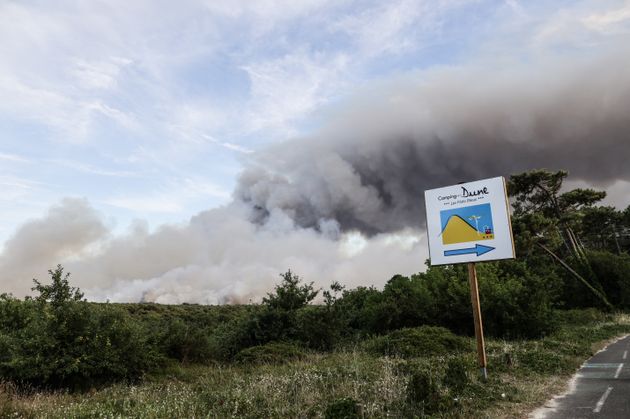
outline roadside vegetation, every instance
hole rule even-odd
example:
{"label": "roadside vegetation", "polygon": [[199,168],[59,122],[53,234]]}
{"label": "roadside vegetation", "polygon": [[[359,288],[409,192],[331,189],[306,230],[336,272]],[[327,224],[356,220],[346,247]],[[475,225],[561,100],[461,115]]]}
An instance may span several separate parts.
{"label": "roadside vegetation", "polygon": [[[392,277],[382,290],[366,287],[349,290],[334,282],[328,290],[318,290],[291,271],[282,274],[276,287],[257,305],[221,306],[91,303],[83,300],[82,292],[72,286],[61,265],[50,271],[51,284],[34,281],[35,296],[21,301],[9,295],[0,295],[0,417],[200,417],[429,417],[518,416],[547,398],[602,342],[630,332],[630,321],[621,313],[630,309],[630,207],[624,211],[596,205],[606,194],[584,188],[560,193],[565,173],[539,170],[511,176],[509,188],[514,204],[513,223],[518,259],[477,265],[482,309],[487,344],[490,380],[481,382],[477,370],[466,266],[428,267],[425,273]],[[312,304],[321,292],[323,304]]]}

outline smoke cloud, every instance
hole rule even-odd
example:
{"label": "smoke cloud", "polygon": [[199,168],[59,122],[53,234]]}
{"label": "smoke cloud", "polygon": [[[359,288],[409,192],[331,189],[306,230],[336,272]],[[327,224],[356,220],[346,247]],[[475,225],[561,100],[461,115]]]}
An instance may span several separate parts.
{"label": "smoke cloud", "polygon": [[90,245],[106,238],[107,234],[107,229],[98,213],[91,208],[86,200],[80,199],[66,198],[58,205],[52,206],[44,218],[30,221],[21,226],[5,244],[4,250],[0,255],[0,283],[2,287],[1,292],[9,292],[21,295],[27,294],[33,285],[32,279],[29,275],[44,273],[61,261],[66,260],[70,261],[85,256],[90,249]]}
{"label": "smoke cloud", "polygon": [[614,55],[588,61],[540,62],[502,71],[489,64],[463,68],[443,68],[412,75],[376,86],[332,110],[328,124],[312,137],[286,141],[256,154],[248,161],[229,205],[200,213],[183,226],[164,226],[152,233],[139,221],[123,236],[112,237],[101,218],[85,201],[65,200],[42,219],[25,224],[6,244],[0,259],[1,290],[22,294],[29,290],[31,277],[61,261],[73,274],[74,281],[92,300],[220,303],[259,300],[287,268],[322,287],[336,280],[348,286],[381,285],[395,273],[408,274],[422,270],[427,253],[424,227],[423,191],[429,188],[537,168],[568,169],[573,179],[599,186],[630,181],[630,71],[630,55],[624,47]]}
{"label": "smoke cloud", "polygon": [[339,112],[336,118],[320,135],[307,141],[285,143],[268,150],[258,162],[263,164],[248,169],[243,173],[236,196],[255,210],[254,222],[265,223],[271,213],[279,210],[289,215],[299,226],[317,228],[323,223],[338,222],[341,231],[356,229],[368,234],[395,231],[404,227],[423,227],[423,191],[430,188],[492,176],[510,174],[534,168],[568,169],[573,179],[603,185],[630,178],[630,72],[624,70],[630,62],[626,53],[593,62],[548,63],[506,73],[490,72],[488,68],[442,69],[387,84],[362,95]]}
{"label": "smoke cloud", "polygon": [[[279,273],[289,268],[318,286],[326,286],[336,279],[352,287],[369,284],[375,278],[389,278],[393,272],[413,273],[421,268],[423,259],[417,231],[401,231],[397,235],[377,236],[368,242],[358,234],[348,234],[336,241],[312,229],[297,228],[287,216],[281,213],[274,214],[263,227],[248,221],[249,208],[236,202],[226,207],[206,211],[193,217],[186,226],[164,226],[151,234],[145,222],[136,222],[125,235],[104,241],[103,225],[94,209],[79,201],[66,200],[59,206],[53,208],[47,216],[23,226],[7,244],[0,263],[3,291],[10,291],[21,297],[32,287],[32,275],[36,273],[43,276],[48,268],[64,258],[72,248],[74,257],[65,259],[64,265],[72,274],[72,283],[81,287],[89,299],[101,301],[153,301],[161,303],[195,302],[212,304],[257,301],[277,283]],[[28,251],[29,243],[44,243],[44,251]],[[56,226],[52,234],[49,227],[37,234],[41,226]],[[74,231],[89,232],[80,236]],[[21,255],[14,262],[12,255]]]}

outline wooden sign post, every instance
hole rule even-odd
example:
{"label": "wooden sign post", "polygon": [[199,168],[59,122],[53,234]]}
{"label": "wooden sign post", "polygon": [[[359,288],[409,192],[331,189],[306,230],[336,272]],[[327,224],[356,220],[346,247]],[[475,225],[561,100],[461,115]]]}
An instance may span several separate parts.
{"label": "wooden sign post", "polygon": [[514,243],[512,235],[507,187],[504,177],[496,177],[439,188],[425,191],[425,202],[427,217],[427,233],[431,266],[467,263],[479,364],[483,380],[487,379],[487,363],[475,263],[479,262],[504,259],[511,259],[515,257]]}
{"label": "wooden sign post", "polygon": [[468,263],[468,271],[472,306],[476,341],[477,345],[478,361],[481,374],[484,380],[487,380],[487,363],[484,338],[481,312],[480,307],[477,277],[475,263]]}

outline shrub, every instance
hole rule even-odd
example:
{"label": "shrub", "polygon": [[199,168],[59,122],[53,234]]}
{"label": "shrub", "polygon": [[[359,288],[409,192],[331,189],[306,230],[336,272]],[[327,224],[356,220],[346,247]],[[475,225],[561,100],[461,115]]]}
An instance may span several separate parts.
{"label": "shrub", "polygon": [[241,351],[233,358],[237,363],[246,364],[279,364],[289,361],[302,359],[305,355],[301,348],[293,344],[281,342],[272,342],[267,344],[251,347]]}
{"label": "shrub", "polygon": [[438,387],[434,380],[428,372],[421,370],[414,370],[410,375],[407,391],[407,398],[408,402],[415,404],[428,401],[438,395],[439,391]]}
{"label": "shrub", "polygon": [[416,416],[417,409],[420,408],[423,414],[431,414],[440,411],[446,411],[452,406],[452,400],[441,393],[439,384],[435,377],[427,370],[420,368],[416,368],[411,371],[407,388],[406,400],[410,408],[410,416]]}
{"label": "shrub", "polygon": [[590,266],[602,290],[612,304],[617,307],[622,308],[630,308],[630,256],[626,254],[618,255],[603,251],[589,251],[588,256]]}
{"label": "shrub", "polygon": [[252,311],[247,311],[229,321],[218,326],[213,332],[209,338],[209,356],[213,359],[219,361],[231,361],[237,353],[246,348],[257,345],[256,332],[258,327],[257,322],[257,314]]}
{"label": "shrub", "polygon": [[333,401],[328,405],[324,413],[324,417],[327,419],[357,419],[361,417],[361,413],[359,404],[355,400],[351,398],[341,398]]}
{"label": "shrub", "polygon": [[341,314],[344,324],[354,332],[373,332],[378,330],[377,319],[378,315],[375,313],[379,308],[381,297],[381,292],[372,287],[360,287],[350,290],[344,290],[341,298],[335,302],[335,306]]}
{"label": "shrub", "polygon": [[468,359],[461,357],[450,358],[448,362],[443,381],[446,386],[456,391],[460,391],[466,387],[471,382],[470,377],[470,373],[471,365]]}
{"label": "shrub", "polygon": [[373,338],[365,343],[365,347],[369,352],[380,355],[386,355],[397,356],[406,358],[433,355],[441,355],[454,352],[468,351],[472,349],[470,342],[466,339],[455,335],[449,330],[441,327],[427,326],[423,326],[418,328],[408,328],[395,331],[387,335]]}
{"label": "shrub", "polygon": [[547,335],[557,328],[553,308],[553,301],[556,296],[559,279],[551,269],[545,277],[533,272],[524,261],[509,260],[500,262],[483,264],[478,266],[481,305],[485,332],[490,335],[511,338],[533,338]]}
{"label": "shrub", "polygon": [[9,383],[0,381],[0,417],[4,418],[15,417],[19,417],[19,414],[16,414],[16,410],[13,404],[13,401],[15,397],[16,390],[15,386]]}
{"label": "shrub", "polygon": [[319,350],[330,350],[338,343],[347,327],[347,320],[344,316],[343,309],[339,303],[340,299],[339,294],[345,289],[337,282],[332,282],[330,289],[323,292],[325,305],[315,306],[310,305],[302,308],[297,312],[296,322],[297,334],[295,338],[309,348]]}
{"label": "shrub", "polygon": [[412,278],[396,275],[387,282],[380,297],[377,301],[377,305],[370,310],[373,317],[370,322],[372,331],[380,333],[405,327],[415,327],[431,321],[430,311],[428,309],[431,305],[431,295],[426,287],[423,283]]}
{"label": "shrub", "polygon": [[[365,288],[344,292],[343,297],[338,303],[345,313],[348,325],[363,332],[379,334],[405,327],[416,327],[424,324],[445,327],[462,334],[473,334],[473,325],[467,269],[465,265],[431,267],[425,272],[410,277],[394,276],[385,286],[382,292],[373,289]],[[554,270],[549,269],[536,271],[524,261],[505,261],[480,264],[478,270],[481,306],[486,335],[514,338],[536,337],[548,334],[556,328],[553,313],[553,302],[559,297],[561,280]]]}
{"label": "shrub", "polygon": [[285,273],[280,275],[282,279],[281,283],[275,287],[275,292],[267,295],[263,300],[264,305],[271,309],[278,309],[286,311],[296,310],[306,305],[310,302],[317,296],[318,292],[313,289],[313,283],[301,285],[301,279],[289,270]]}
{"label": "shrub", "polygon": [[206,329],[186,322],[179,318],[170,318],[160,323],[162,328],[159,334],[159,341],[158,345],[162,353],[169,357],[182,362],[187,362],[191,361],[198,362],[204,361],[210,357],[210,349],[209,338],[210,332]]}
{"label": "shrub", "polygon": [[41,293],[33,300],[19,301],[6,296],[0,297],[0,312],[17,321],[17,327],[0,321],[0,345],[4,355],[0,359],[0,376],[22,385],[31,385],[36,387],[67,388],[79,389],[122,379],[137,379],[145,372],[157,365],[160,359],[154,348],[149,345],[144,330],[123,310],[107,305],[90,304],[81,300],[82,295],[79,290],[70,287],[62,267],[58,266],[56,270],[49,272],[53,279],[52,285],[43,285],[36,281],[35,289]]}
{"label": "shrub", "polygon": [[317,295],[318,291],[313,289],[313,284],[302,284],[299,277],[289,270],[285,273],[280,275],[282,279],[281,283],[276,286],[274,292],[267,295],[263,300],[262,309],[256,313],[255,317],[249,325],[255,327],[252,331],[256,345],[273,341],[292,340],[296,338],[299,333],[297,322],[297,314],[299,310],[307,306]]}
{"label": "shrub", "polygon": [[[214,330],[209,343],[211,356],[215,359],[225,361],[233,359],[236,354],[246,348],[271,342],[304,340],[309,347],[325,348],[331,346],[334,335],[324,330],[314,330],[319,326],[327,326],[325,317],[320,317],[320,308],[307,306],[319,292],[313,289],[313,284],[302,284],[301,279],[290,271],[281,274],[282,282],[275,287],[275,292],[267,295],[263,300],[263,304],[250,310],[226,324],[221,325]],[[312,320],[317,324],[309,324]]]}
{"label": "shrub", "polygon": [[589,308],[587,309],[582,309],[560,310],[556,311],[555,314],[556,319],[561,323],[567,325],[590,325],[598,322],[602,322],[611,320],[610,314],[607,314],[594,308]]}
{"label": "shrub", "polygon": [[532,351],[525,351],[517,354],[517,361],[529,370],[542,374],[561,374],[569,371],[574,367],[572,360],[559,354],[545,351],[536,352]]}

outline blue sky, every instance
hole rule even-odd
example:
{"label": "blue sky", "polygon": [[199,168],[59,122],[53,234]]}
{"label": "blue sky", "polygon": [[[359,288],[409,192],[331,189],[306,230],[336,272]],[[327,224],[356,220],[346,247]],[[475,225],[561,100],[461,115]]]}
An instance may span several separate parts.
{"label": "blue sky", "polygon": [[[483,233],[488,226],[492,232],[493,230],[492,214],[490,204],[480,204],[482,205],[477,205],[447,210],[440,211],[441,227],[441,232],[443,232],[448,222],[452,216],[457,215],[474,228]],[[479,217],[477,225],[470,217],[472,216]]]}
{"label": "blue sky", "polygon": [[182,223],[201,210],[227,203],[244,162],[256,151],[285,139],[306,136],[321,126],[345,99],[376,83],[435,67],[469,65],[489,57],[525,61],[543,55],[570,53],[586,55],[604,47],[609,40],[626,36],[630,30],[630,2],[619,0],[573,1],[407,0],[379,1],[323,0],[109,1],[5,1],[0,4],[0,229],[0,245],[24,222],[38,216],[65,197],[85,198],[100,213],[115,232],[126,228],[134,218],[146,220],[152,228],[165,223]]}

